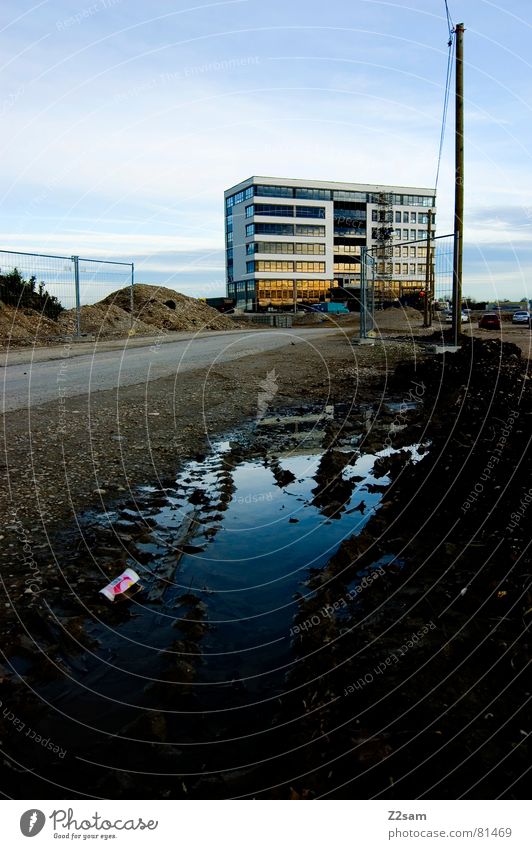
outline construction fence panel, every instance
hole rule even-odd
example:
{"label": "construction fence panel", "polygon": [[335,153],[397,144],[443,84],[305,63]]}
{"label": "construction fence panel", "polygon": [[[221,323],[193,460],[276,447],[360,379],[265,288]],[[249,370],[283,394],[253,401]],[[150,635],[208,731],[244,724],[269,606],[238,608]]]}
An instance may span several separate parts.
{"label": "construction fence panel", "polygon": [[[17,309],[32,309],[48,319],[60,318],[57,327],[43,321],[38,333],[39,338],[45,336],[47,329],[49,335],[68,335],[83,336],[94,333],[97,329],[89,309],[84,311],[83,306],[93,305],[119,289],[129,289],[129,296],[123,299],[124,306],[131,310],[133,302],[134,264],[130,263],[73,256],[63,256],[24,252],[0,250],[0,301]],[[9,335],[12,341],[21,338],[21,331],[19,327],[16,334],[13,330]],[[6,329],[2,327],[2,336],[6,335]]]}

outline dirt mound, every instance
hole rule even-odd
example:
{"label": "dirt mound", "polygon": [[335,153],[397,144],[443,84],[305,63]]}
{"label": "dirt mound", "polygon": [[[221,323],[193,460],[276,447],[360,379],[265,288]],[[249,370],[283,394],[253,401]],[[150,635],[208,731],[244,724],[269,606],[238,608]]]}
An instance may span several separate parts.
{"label": "dirt mound", "polygon": [[56,322],[44,316],[39,312],[30,308],[18,308],[0,302],[0,348],[13,343],[32,345],[37,337],[48,336],[56,338],[60,336],[62,332]]}
{"label": "dirt mound", "polygon": [[[135,318],[131,325],[131,315],[119,307],[112,304],[96,303],[98,304],[82,306],[80,320],[82,332],[96,335],[124,337],[132,330],[136,333],[141,334],[153,333],[153,326]],[[58,319],[57,326],[62,334],[74,334],[76,330],[76,313],[75,309],[63,311]]]}
{"label": "dirt mound", "polygon": [[375,310],[375,325],[377,330],[403,330],[410,327],[417,327],[423,323],[423,313],[418,310],[408,306],[402,306],[398,307],[390,307],[383,310]]}
{"label": "dirt mound", "polygon": [[[219,313],[202,301],[184,295],[172,289],[146,284],[134,285],[134,303],[133,310],[135,319],[151,327],[170,331],[203,329],[220,330],[235,328],[235,321]],[[100,305],[113,305],[128,313],[128,320],[130,311],[130,288],[126,287],[102,299]]]}

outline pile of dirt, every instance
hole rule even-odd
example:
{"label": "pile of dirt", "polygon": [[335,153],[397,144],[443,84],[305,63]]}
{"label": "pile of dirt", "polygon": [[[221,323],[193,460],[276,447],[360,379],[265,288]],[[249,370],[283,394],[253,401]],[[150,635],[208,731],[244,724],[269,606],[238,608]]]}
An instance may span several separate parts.
{"label": "pile of dirt", "polygon": [[401,306],[397,307],[390,307],[383,310],[375,310],[375,326],[378,331],[385,330],[403,330],[407,327],[413,327],[418,328],[423,322],[423,313],[409,306]]}
{"label": "pile of dirt", "polygon": [[[186,296],[172,289],[146,284],[139,284],[134,287],[133,317],[131,313],[130,288],[126,287],[111,294],[96,304],[82,306],[80,320],[81,332],[103,338],[123,338],[133,334],[145,335],[164,334],[174,331],[225,330],[241,326],[232,319],[221,314],[200,300]],[[57,343],[67,335],[76,334],[77,318],[75,309],[64,310],[55,322],[32,309],[9,306],[0,301],[0,347],[32,345],[37,341],[39,345]]]}
{"label": "pile of dirt", "polygon": [[[145,284],[134,285],[133,312],[135,320],[156,329],[169,331],[190,330],[222,330],[235,328],[234,320],[219,313],[205,303],[165,287]],[[111,294],[101,301],[99,305],[111,305],[124,311],[129,316],[131,310],[130,301],[130,288],[126,287]]]}
{"label": "pile of dirt", "polygon": [[[112,304],[96,303],[98,304],[82,306],[81,310],[80,323],[82,332],[98,336],[102,335],[106,337],[115,336],[121,338],[127,335],[132,331],[139,334],[149,334],[154,332],[152,326],[134,317],[132,323],[130,314],[119,307]],[[76,332],[77,323],[76,310],[66,310],[59,316],[57,324],[62,334],[72,334]]]}
{"label": "pile of dirt", "polygon": [[61,335],[62,331],[56,322],[46,317],[39,312],[30,308],[19,308],[8,305],[0,301],[0,349],[14,343],[18,345],[32,345],[37,337],[46,336],[53,337],[56,341]]}

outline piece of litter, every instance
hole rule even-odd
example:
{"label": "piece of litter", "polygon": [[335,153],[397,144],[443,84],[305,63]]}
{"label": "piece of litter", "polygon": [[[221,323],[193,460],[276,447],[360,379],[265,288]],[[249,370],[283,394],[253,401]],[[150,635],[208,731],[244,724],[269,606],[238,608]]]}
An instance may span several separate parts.
{"label": "piece of litter", "polygon": [[140,576],[131,568],[127,568],[120,575],[99,591],[102,594],[112,602],[116,596],[121,595],[140,580]]}

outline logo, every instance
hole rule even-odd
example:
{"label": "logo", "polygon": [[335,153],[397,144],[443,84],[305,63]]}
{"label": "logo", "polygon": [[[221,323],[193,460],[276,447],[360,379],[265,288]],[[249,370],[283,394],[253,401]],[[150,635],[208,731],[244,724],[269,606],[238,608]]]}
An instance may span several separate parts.
{"label": "logo", "polygon": [[20,829],[24,837],[35,837],[36,834],[43,830],[46,819],[42,811],[33,808],[30,810],[25,812],[20,819]]}

